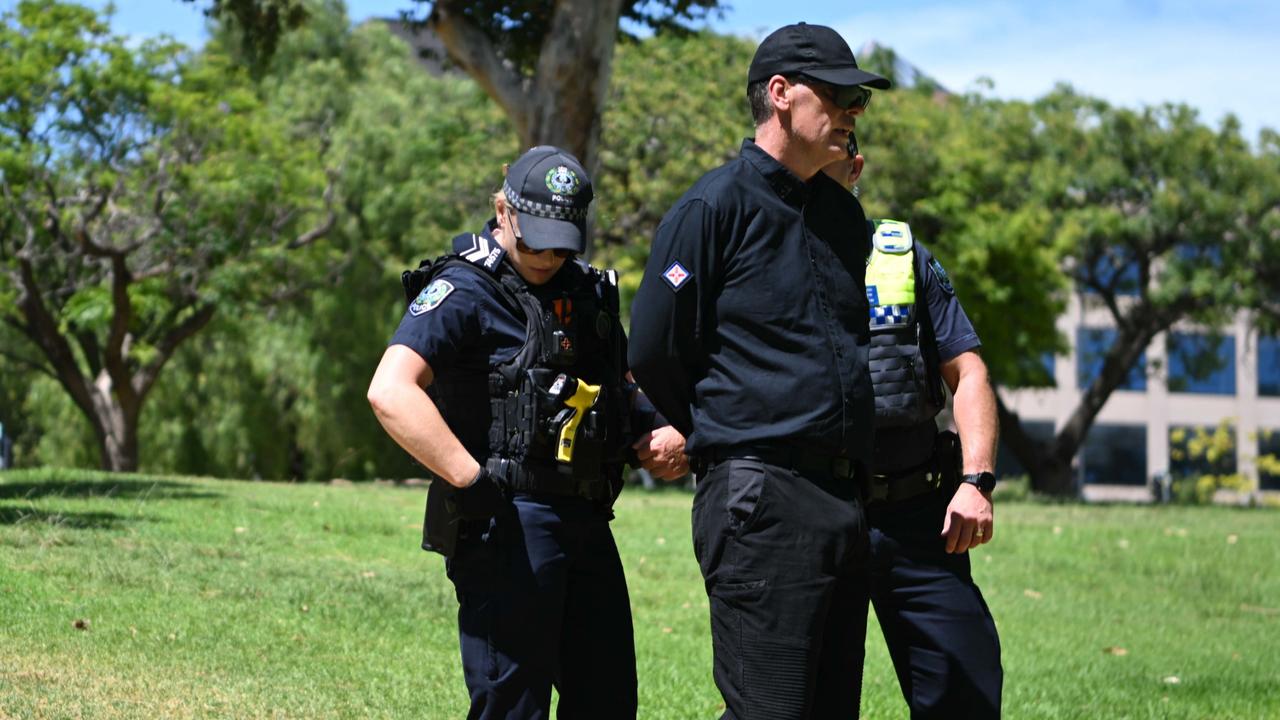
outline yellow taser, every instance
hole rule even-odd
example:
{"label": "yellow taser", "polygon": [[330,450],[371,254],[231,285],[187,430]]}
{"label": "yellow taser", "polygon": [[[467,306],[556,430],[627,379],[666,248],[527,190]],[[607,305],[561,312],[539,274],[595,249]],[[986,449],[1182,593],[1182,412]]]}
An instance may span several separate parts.
{"label": "yellow taser", "polygon": [[573,415],[562,425],[556,455],[558,461],[568,463],[572,462],[577,429],[586,413],[597,401],[600,391],[600,385],[590,385],[579,380],[573,394],[565,401],[565,405],[574,410]]}

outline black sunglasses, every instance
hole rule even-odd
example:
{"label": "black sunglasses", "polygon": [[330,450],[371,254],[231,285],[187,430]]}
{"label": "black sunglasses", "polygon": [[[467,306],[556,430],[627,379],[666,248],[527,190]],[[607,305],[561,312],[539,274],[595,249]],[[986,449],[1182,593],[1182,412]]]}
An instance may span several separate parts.
{"label": "black sunglasses", "polygon": [[838,107],[845,110],[865,109],[870,103],[872,92],[869,88],[860,85],[850,86],[838,86],[814,79],[802,76],[801,81],[820,93]]}

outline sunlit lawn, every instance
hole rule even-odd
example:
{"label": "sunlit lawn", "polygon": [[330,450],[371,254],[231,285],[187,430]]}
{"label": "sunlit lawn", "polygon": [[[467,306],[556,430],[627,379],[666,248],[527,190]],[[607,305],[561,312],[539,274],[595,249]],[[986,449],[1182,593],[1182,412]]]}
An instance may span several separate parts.
{"label": "sunlit lawn", "polygon": [[[380,717],[455,718],[465,714],[454,619],[456,604],[438,557],[418,550],[422,487],[299,485],[40,471],[0,473],[0,717]],[[974,554],[975,573],[997,618],[1004,649],[1006,718],[1280,718],[1280,513],[1265,510],[1004,504],[997,509],[997,540]],[[690,547],[687,493],[627,491],[620,502],[615,529],[627,569],[635,618],[642,718],[713,718],[720,700],[711,682],[706,600]],[[874,621],[870,622],[863,716],[900,719],[907,716]]]}

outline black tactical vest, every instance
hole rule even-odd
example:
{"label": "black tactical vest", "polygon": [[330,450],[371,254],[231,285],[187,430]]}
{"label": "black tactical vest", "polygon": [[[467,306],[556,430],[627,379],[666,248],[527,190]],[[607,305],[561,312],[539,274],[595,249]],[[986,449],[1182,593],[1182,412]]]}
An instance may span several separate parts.
{"label": "black tactical vest", "polygon": [[[876,443],[872,469],[876,475],[885,475],[921,466],[930,459],[937,430],[933,419],[945,405],[937,346],[921,276],[925,272],[918,247],[911,242],[908,229],[905,240],[909,249],[897,253],[900,267],[877,278],[869,270],[867,279],[868,297],[871,305],[869,363],[876,404]],[[875,281],[905,283],[914,289],[913,303],[881,302],[902,299],[880,291]],[[886,232],[884,226],[873,226],[873,236],[877,241],[872,251],[872,263],[882,260],[876,256],[886,244],[877,234]],[[911,262],[906,264],[904,254],[912,253]]]}
{"label": "black tactical vest", "polygon": [[454,238],[454,252],[403,275],[406,298],[414,298],[444,267],[464,267],[482,277],[514,316],[525,320],[525,341],[510,359],[491,366],[484,372],[453,372],[439,378],[427,389],[448,425],[469,452],[497,474],[521,476],[503,478],[518,486],[530,486],[529,472],[543,477],[566,476],[587,483],[603,479],[611,486],[620,482],[621,469],[630,434],[623,376],[625,350],[621,332],[616,274],[597,270],[578,260],[565,266],[567,281],[556,284],[565,290],[540,300],[510,266],[502,262],[504,252],[485,237],[467,234]]}

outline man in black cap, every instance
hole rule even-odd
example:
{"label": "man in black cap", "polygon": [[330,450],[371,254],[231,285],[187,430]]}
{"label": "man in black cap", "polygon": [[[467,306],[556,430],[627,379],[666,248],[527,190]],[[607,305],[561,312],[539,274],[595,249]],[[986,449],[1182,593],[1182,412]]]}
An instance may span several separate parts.
{"label": "man in black cap", "polygon": [[441,552],[458,595],[461,656],[470,699],[469,718],[549,718],[552,685],[559,691],[558,716],[568,718],[634,718],[636,711],[636,674],[629,600],[621,562],[608,524],[628,450],[644,458],[643,466],[661,479],[685,474],[682,436],[665,424],[627,381],[625,341],[620,323],[616,277],[571,258],[583,250],[586,218],[593,193],[589,177],[574,157],[555,147],[542,146],[528,151],[509,168],[501,192],[493,197],[495,216],[480,233],[457,236],[451,254],[404,275],[408,308],[370,384],[369,399],[381,424],[400,445],[436,475],[428,495],[423,548]]}
{"label": "man in black cap", "polygon": [[726,702],[725,718],[857,718],[865,627],[867,533],[861,496],[872,448],[874,399],[867,368],[869,333],[864,278],[870,243],[865,217],[856,199],[819,170],[845,155],[849,137],[874,88],[888,89],[889,81],[859,68],[846,42],[830,28],[801,23],[779,29],[761,42],[749,69],[747,91],[757,135],[743,143],[739,157],[702,177],[669,211],[658,229],[642,283],[632,305],[631,367],[654,404],[686,436],[699,480],[693,508],[694,546],[710,600],[715,680]]}

